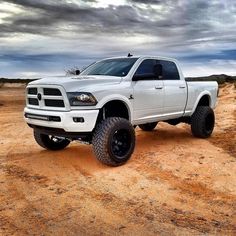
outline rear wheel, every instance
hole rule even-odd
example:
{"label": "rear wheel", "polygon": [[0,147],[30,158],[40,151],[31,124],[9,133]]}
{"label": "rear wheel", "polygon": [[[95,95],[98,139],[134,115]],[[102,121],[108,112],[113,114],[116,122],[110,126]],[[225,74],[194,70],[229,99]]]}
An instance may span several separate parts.
{"label": "rear wheel", "polygon": [[144,131],[152,131],[154,128],[155,130],[155,128],[157,124],[157,122],[154,122],[150,123],[139,125],[139,129],[140,128]]}
{"label": "rear wheel", "polygon": [[42,147],[46,149],[53,150],[59,150],[63,149],[70,144],[70,140],[63,138],[55,136],[43,134],[35,130],[34,131],[34,137],[37,143]]}
{"label": "rear wheel", "polygon": [[123,118],[117,117],[111,117],[104,120],[99,124],[94,133],[92,141],[94,152],[98,160],[107,165],[114,166],[118,166],[124,164],[128,160],[129,160],[134,150],[135,144],[135,134],[133,126],[131,125],[129,121]]}
{"label": "rear wheel", "polygon": [[200,138],[205,138],[209,137],[212,133],[214,128],[215,120],[214,112],[211,107],[205,106],[201,106],[197,107],[191,118],[191,130],[193,135]]}

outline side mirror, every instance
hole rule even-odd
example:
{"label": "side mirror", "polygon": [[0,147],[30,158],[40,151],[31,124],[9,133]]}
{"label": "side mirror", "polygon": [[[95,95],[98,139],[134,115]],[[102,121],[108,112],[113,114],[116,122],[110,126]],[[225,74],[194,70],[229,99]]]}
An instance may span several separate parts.
{"label": "side mirror", "polygon": [[154,75],[159,79],[162,79],[163,78],[163,74],[162,65],[160,64],[156,64],[155,66],[154,64],[153,71]]}
{"label": "side mirror", "polygon": [[76,69],[75,71],[75,75],[79,75],[81,73],[79,69]]}

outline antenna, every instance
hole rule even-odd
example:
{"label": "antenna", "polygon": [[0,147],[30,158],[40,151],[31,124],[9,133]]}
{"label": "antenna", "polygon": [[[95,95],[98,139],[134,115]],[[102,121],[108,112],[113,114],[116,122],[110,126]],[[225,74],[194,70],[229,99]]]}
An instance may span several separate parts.
{"label": "antenna", "polygon": [[132,57],[133,55],[129,53],[128,52],[128,57]]}

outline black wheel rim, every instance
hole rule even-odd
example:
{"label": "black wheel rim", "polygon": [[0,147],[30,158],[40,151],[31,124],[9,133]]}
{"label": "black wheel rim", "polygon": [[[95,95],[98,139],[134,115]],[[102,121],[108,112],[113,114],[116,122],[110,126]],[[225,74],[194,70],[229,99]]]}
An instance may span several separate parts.
{"label": "black wheel rim", "polygon": [[128,130],[124,129],[120,129],[122,130],[116,130],[113,135],[111,145],[111,150],[114,155],[119,159],[123,159],[128,152],[129,152],[131,145],[131,135]]}
{"label": "black wheel rim", "polygon": [[205,128],[207,132],[207,133],[211,133],[213,129],[214,125],[214,115],[213,114],[209,114],[206,116],[205,123]]}

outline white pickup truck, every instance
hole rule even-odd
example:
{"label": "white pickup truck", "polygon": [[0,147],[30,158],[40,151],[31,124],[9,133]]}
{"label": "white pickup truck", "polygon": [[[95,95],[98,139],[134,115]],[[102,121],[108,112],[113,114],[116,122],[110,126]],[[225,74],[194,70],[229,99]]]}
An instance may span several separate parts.
{"label": "white pickup truck", "polygon": [[89,66],[77,76],[48,78],[38,80],[30,83],[26,90],[26,106],[24,110],[24,117],[29,126],[34,129],[34,137],[37,143],[44,148],[52,150],[59,150],[68,146],[71,141],[76,140],[92,144],[97,159],[108,165],[117,166],[126,162],[132,155],[135,145],[135,129],[137,125],[144,131],[152,131],[160,120],[173,125],[183,122],[190,124],[193,135],[202,138],[207,138],[212,134],[215,120],[213,109],[215,108],[218,89],[217,82],[186,82],[177,61],[169,58],[146,56],[137,57],[128,55],[128,57],[110,58],[99,61]]}

